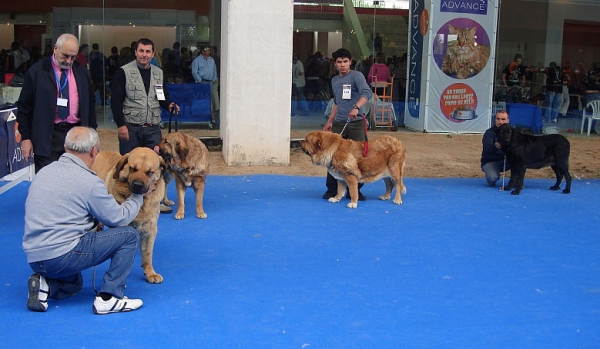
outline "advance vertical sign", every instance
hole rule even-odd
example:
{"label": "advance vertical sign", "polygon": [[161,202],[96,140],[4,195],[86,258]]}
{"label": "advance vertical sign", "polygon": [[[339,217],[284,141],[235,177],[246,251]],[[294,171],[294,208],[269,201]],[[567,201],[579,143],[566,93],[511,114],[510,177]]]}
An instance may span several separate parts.
{"label": "advance vertical sign", "polygon": [[407,74],[407,78],[406,115],[404,122],[407,127],[415,129],[423,129],[424,125],[422,114],[422,105],[426,91],[425,86],[421,81],[425,81],[426,63],[423,59],[423,53],[426,52],[426,46],[429,23],[429,11],[425,6],[425,0],[412,0],[410,4],[409,23],[409,54]]}
{"label": "advance vertical sign", "polygon": [[430,27],[424,38],[423,50],[427,53],[423,67],[422,78],[425,83],[425,103],[421,102],[418,115],[420,121],[415,128],[429,132],[474,133],[482,133],[489,127],[494,75],[497,14],[497,0],[444,0],[431,3],[431,10],[429,18]]}

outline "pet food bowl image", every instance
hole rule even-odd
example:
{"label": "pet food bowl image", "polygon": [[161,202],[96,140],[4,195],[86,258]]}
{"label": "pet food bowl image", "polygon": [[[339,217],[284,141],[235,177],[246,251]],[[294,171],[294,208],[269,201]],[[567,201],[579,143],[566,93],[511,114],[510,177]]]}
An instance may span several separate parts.
{"label": "pet food bowl image", "polygon": [[450,117],[456,120],[472,120],[476,118],[477,118],[477,116],[475,112],[471,107],[467,106],[465,107],[454,109]]}

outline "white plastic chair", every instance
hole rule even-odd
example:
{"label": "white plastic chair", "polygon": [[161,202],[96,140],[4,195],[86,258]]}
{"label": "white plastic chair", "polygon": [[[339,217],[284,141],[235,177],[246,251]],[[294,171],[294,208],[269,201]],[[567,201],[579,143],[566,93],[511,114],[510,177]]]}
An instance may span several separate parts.
{"label": "white plastic chair", "polygon": [[[583,130],[586,119],[588,120],[587,136],[590,136],[592,121],[595,120],[600,120],[600,100],[593,100],[589,102],[585,108],[584,108],[582,116],[580,135],[583,131]],[[588,107],[592,109],[592,112],[590,113],[587,111]]]}

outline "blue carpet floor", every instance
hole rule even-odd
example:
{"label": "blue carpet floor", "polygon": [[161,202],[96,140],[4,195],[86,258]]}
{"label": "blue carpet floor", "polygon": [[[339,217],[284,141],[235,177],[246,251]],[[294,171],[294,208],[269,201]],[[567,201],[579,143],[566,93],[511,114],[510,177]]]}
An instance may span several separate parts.
{"label": "blue carpet floor", "polygon": [[[0,244],[6,248],[0,256],[2,291],[0,299],[0,333],[3,348],[35,347],[40,348],[158,348],[177,347],[222,348],[596,348],[600,346],[600,181],[574,180],[570,196],[548,190],[553,179],[527,179],[520,197],[486,186],[483,179],[405,179],[407,190],[402,207],[376,199],[385,189],[382,181],[363,187],[367,199],[354,210],[346,208],[347,200],[334,204],[322,199],[325,178],[289,176],[256,175],[250,176],[209,176],[204,201],[208,219],[195,219],[193,190],[187,190],[187,215],[182,222],[161,214],[154,258],[155,269],[166,279],[162,285],[148,284],[144,278],[139,253],[128,281],[127,296],[144,299],[144,306],[135,312],[102,316],[92,314],[92,269],[84,272],[85,287],[78,295],[59,301],[50,301],[47,313],[36,313],[26,310],[27,280],[31,273],[21,248],[24,202],[29,184],[23,182],[0,197]],[[98,266],[98,283],[107,265]],[[174,184],[169,189],[170,198],[176,198]]]}

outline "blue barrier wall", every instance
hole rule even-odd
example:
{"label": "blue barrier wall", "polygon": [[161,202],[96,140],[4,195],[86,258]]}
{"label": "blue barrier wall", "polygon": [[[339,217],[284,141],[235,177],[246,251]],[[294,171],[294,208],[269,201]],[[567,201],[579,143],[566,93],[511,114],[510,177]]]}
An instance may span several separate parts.
{"label": "blue barrier wall", "polygon": [[[208,83],[203,83],[193,84],[190,83],[186,84],[166,84],[171,100],[178,104],[180,107],[180,112],[178,116],[178,122],[210,122],[211,120],[210,102],[211,92],[211,85]],[[169,111],[163,109],[162,112],[161,117],[164,122],[168,122],[169,118]]]}

